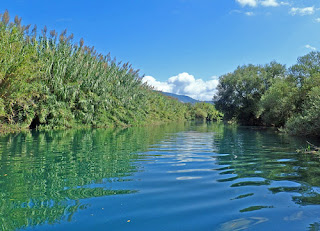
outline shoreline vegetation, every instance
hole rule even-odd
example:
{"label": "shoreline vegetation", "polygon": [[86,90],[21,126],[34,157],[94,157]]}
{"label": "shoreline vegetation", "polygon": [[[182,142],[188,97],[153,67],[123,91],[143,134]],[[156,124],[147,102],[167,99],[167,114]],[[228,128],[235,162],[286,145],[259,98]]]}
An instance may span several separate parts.
{"label": "shoreline vegetation", "polygon": [[320,147],[318,147],[311,143],[307,141],[307,147],[304,149],[298,149],[297,151],[298,153],[307,154],[315,154],[319,155],[320,153]]}
{"label": "shoreline vegetation", "polygon": [[[240,66],[233,72],[224,75],[219,78],[219,83],[217,88],[217,92],[213,99],[216,108],[224,114],[224,120],[228,121],[235,124],[272,127],[277,128],[280,132],[284,132],[290,135],[320,138],[320,52],[313,51],[306,55],[298,58],[296,64],[288,68],[286,66],[274,61],[265,65],[252,65],[252,64]],[[306,148],[297,150],[298,153],[311,154],[315,154],[320,155],[320,148],[307,141]]]}
{"label": "shoreline vegetation", "polygon": [[106,55],[100,54],[92,47],[85,46],[82,38],[78,44],[73,42],[73,34],[68,35],[66,30],[59,34],[54,30],[48,31],[45,26],[39,35],[37,27],[25,26],[21,25],[21,19],[17,15],[11,23],[9,14],[7,10],[0,18],[0,133],[5,133],[33,129],[56,129],[94,127],[121,127],[162,123],[173,121],[189,120],[197,118],[205,120],[221,120],[223,115],[215,109],[214,105],[206,103],[198,103],[194,105],[181,103],[177,100],[154,91],[152,87],[142,83],[138,70],[134,70],[129,63],[118,62],[115,58],[111,59],[110,54]]}
{"label": "shoreline vegetation", "polygon": [[59,34],[54,30],[48,31],[45,26],[39,35],[36,25],[31,29],[30,25],[25,26],[21,25],[21,19],[17,15],[12,23],[7,10],[0,18],[0,134],[33,129],[45,130],[50,129],[115,127],[141,126],[151,124],[159,124],[167,122],[200,119],[210,121],[227,121],[232,124],[275,127],[291,135],[314,136],[319,137],[320,131],[320,52],[313,52],[298,58],[297,64],[289,68],[274,61],[265,65],[246,65],[240,66],[233,72],[220,76],[216,94],[212,97],[214,104],[205,103],[185,104],[173,98],[156,91],[150,86],[142,82],[138,70],[134,70],[129,63],[122,64],[108,55],[99,54],[93,47],[85,46],[82,38],[79,43],[73,43],[73,34],[68,35],[66,30]]}
{"label": "shoreline vegetation", "polygon": [[239,66],[234,72],[226,74],[220,77],[216,95],[213,100],[216,108],[224,114],[224,119],[231,122],[246,125],[275,127],[279,130],[290,135],[307,136],[320,137],[320,52],[313,51],[306,55],[298,58],[297,64],[289,68],[274,61],[265,65],[250,65]]}

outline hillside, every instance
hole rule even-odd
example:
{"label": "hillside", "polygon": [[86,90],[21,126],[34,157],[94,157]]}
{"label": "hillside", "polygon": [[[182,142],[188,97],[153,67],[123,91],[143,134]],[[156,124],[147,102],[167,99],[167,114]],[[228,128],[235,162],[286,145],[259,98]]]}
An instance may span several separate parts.
{"label": "hillside", "polygon": [[160,92],[163,94],[171,97],[174,98],[178,99],[180,102],[185,103],[189,103],[193,104],[197,103],[202,102],[213,104],[213,102],[211,101],[201,101],[197,100],[185,95],[180,95],[172,93],[166,92]]}

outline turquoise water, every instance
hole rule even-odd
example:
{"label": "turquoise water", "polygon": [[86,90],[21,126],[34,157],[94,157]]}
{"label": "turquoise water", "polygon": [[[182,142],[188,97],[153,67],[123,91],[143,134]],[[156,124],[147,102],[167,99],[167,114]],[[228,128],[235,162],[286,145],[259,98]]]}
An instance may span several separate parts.
{"label": "turquoise water", "polygon": [[186,123],[142,128],[130,128],[123,130],[78,130],[20,133],[0,137],[0,230],[239,230],[320,230],[320,156],[306,154],[297,154],[296,149],[305,147],[305,139],[290,137],[268,129],[259,129],[251,127],[232,127],[221,124]]}

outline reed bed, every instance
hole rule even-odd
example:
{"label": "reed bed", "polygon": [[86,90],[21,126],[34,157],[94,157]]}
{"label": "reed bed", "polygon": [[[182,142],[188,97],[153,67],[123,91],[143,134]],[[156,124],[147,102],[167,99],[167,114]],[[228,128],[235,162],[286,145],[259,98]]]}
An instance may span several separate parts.
{"label": "reed bed", "polygon": [[78,44],[73,41],[73,34],[68,35],[66,30],[59,34],[54,30],[48,31],[45,26],[38,35],[38,30],[36,26],[21,26],[21,18],[16,16],[11,23],[9,14],[7,10],[1,17],[0,28],[0,121],[3,127],[17,126],[21,128],[66,128],[87,126],[94,127],[126,126],[188,119],[192,117],[192,106],[181,103],[154,91],[150,86],[142,83],[139,74],[139,70],[135,70],[128,62],[123,64],[110,56],[98,53],[93,47],[86,46],[82,38]]}

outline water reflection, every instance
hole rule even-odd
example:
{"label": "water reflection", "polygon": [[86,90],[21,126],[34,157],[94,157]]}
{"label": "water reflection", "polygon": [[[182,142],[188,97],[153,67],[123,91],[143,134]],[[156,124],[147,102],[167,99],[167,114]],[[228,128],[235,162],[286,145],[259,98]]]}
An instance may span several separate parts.
{"label": "water reflection", "polygon": [[[320,203],[320,160],[318,156],[297,154],[295,150],[304,147],[305,140],[280,134],[271,129],[258,130],[254,128],[226,126],[222,124],[202,124],[174,124],[157,127],[133,128],[122,130],[82,130],[72,131],[23,133],[0,137],[0,215],[0,223],[3,230],[14,230],[23,228],[56,229],[62,228],[58,224],[63,223],[62,229],[86,230],[93,226],[98,230],[108,229],[113,230],[153,230],[212,230],[274,230],[274,223],[281,229],[288,228],[317,230],[320,214],[317,208]],[[56,224],[55,226],[39,226],[39,224]],[[80,220],[85,217],[93,219]]]}
{"label": "water reflection", "polygon": [[[222,135],[213,139],[214,145],[218,147],[218,153],[227,153],[227,155],[217,156],[217,164],[224,166],[217,169],[224,178],[216,180],[219,182],[230,182],[228,187],[244,187],[245,194],[241,194],[230,200],[238,199],[251,198],[251,206],[246,207],[239,210],[240,213],[263,209],[272,208],[276,205],[273,198],[265,194],[263,202],[260,198],[263,195],[254,195],[258,187],[266,188],[273,194],[286,193],[295,204],[303,206],[320,204],[320,178],[318,177],[320,172],[320,159],[318,155],[302,154],[297,154],[295,150],[305,146],[306,139],[287,136],[279,133],[278,134],[271,130],[257,131],[249,127],[225,127]],[[292,215],[282,218],[286,221],[293,221],[300,220],[305,216],[301,210]],[[316,227],[317,223],[310,226]],[[252,205],[256,201],[256,205]]]}
{"label": "water reflection", "polygon": [[143,160],[144,156],[139,154],[148,149],[149,145],[160,141],[167,133],[173,133],[184,128],[184,124],[171,126],[162,126],[157,129],[150,128],[133,128],[121,130],[77,130],[42,132],[31,132],[8,135],[0,138],[0,222],[2,230],[14,230],[47,223],[52,224],[64,220],[71,221],[73,216],[77,211],[85,209],[91,205],[83,203],[81,199],[114,195],[137,193],[137,188],[126,188],[120,183],[126,181],[132,181],[132,174],[141,170],[136,161]]}
{"label": "water reflection", "polygon": [[242,218],[233,220],[225,223],[221,225],[220,231],[228,231],[232,230],[235,231],[246,230],[252,227],[261,223],[268,221],[268,219],[263,217],[250,217],[248,218]]}

